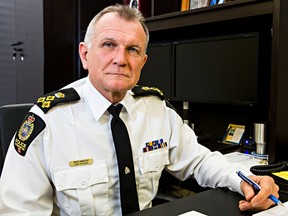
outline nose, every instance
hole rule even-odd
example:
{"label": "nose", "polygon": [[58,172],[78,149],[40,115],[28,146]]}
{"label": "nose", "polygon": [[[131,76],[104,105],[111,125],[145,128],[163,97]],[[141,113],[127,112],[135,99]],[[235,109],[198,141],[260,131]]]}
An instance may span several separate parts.
{"label": "nose", "polygon": [[116,64],[123,67],[124,66],[127,64],[127,56],[126,56],[127,54],[125,49],[123,48],[118,47],[120,48],[115,51],[115,56],[113,60],[113,64],[116,65]]}

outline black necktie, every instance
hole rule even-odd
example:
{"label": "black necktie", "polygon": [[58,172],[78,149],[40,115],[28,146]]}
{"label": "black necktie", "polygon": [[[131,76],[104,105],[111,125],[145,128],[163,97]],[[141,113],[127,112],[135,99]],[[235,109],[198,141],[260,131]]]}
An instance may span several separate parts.
{"label": "black necktie", "polygon": [[133,161],[133,157],[131,147],[129,136],[127,129],[123,121],[120,119],[119,114],[121,111],[122,107],[121,103],[116,106],[112,105],[108,108],[109,113],[113,116],[111,123],[111,127],[115,148],[117,157],[120,182],[120,192],[122,212],[123,215],[137,211],[139,211],[138,195],[137,194],[134,169]]}

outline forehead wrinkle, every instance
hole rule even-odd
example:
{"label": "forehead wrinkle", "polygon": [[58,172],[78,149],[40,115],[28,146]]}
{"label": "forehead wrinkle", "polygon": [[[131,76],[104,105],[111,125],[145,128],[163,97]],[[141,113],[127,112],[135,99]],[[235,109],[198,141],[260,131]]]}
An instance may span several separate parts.
{"label": "forehead wrinkle", "polygon": [[[140,43],[138,44],[134,42],[129,42],[129,40],[127,36],[126,38],[124,34],[124,36],[120,36],[120,38],[119,36],[119,34],[115,35],[118,36],[116,37],[112,36],[108,36],[101,39],[99,40],[102,42],[108,40],[106,41],[110,41],[114,43],[119,44],[119,40],[120,40],[124,39],[125,41],[125,46],[130,47],[136,47],[140,49],[142,49],[142,47]],[[118,39],[117,37],[118,37],[119,37]]]}

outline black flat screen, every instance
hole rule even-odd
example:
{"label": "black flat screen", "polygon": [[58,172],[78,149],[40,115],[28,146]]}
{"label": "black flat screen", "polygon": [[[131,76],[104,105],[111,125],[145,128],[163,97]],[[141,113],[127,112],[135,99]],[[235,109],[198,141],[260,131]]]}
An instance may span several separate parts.
{"label": "black flat screen", "polygon": [[180,41],[174,43],[175,67],[175,98],[195,102],[230,104],[241,104],[250,106],[256,104],[257,100],[257,87],[258,65],[258,33],[246,33],[248,34],[232,35],[228,36],[207,38],[198,40]]}

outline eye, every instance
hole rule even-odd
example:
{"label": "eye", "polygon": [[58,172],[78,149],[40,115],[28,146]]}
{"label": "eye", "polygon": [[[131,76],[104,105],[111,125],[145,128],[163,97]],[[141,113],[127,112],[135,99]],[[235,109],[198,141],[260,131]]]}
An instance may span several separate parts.
{"label": "eye", "polygon": [[116,46],[113,42],[104,42],[103,45],[104,47],[108,47],[112,48]]}
{"label": "eye", "polygon": [[129,47],[128,50],[129,52],[135,55],[139,55],[140,53],[140,52],[139,48],[135,47]]}

